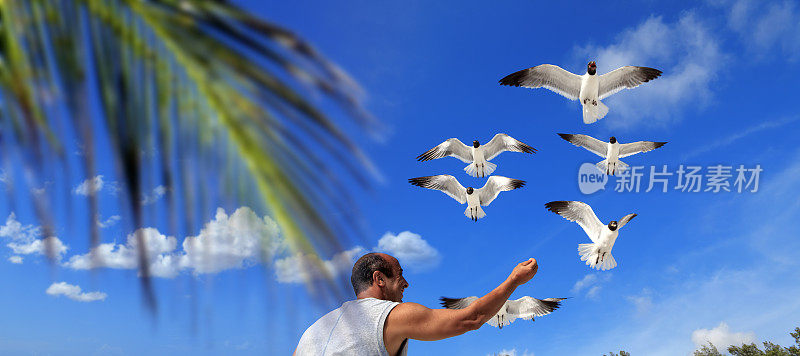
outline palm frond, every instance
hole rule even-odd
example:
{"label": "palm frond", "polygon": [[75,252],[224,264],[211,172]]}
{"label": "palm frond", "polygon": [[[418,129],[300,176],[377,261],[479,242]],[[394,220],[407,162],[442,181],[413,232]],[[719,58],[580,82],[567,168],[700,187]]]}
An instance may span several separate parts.
{"label": "palm frond", "polygon": [[[64,152],[72,137],[80,143],[83,152],[80,164],[87,178],[95,175],[103,155],[109,155],[124,189],[121,198],[135,228],[143,227],[145,217],[140,199],[146,186],[157,182],[170,188],[166,203],[171,216],[184,221],[173,225],[196,226],[197,205],[219,196],[268,208],[295,252],[312,253],[342,250],[344,241],[359,234],[350,225],[359,216],[350,203],[350,180],[369,187],[374,169],[370,160],[342,127],[347,116],[364,132],[373,133],[381,126],[360,104],[361,90],[352,79],[296,35],[278,25],[256,17],[224,1],[196,0],[35,0],[24,2],[0,0],[0,97],[3,102],[1,140],[15,147],[31,176],[31,187],[50,178],[44,161],[58,161],[67,166],[71,161]],[[147,264],[145,241],[139,236],[139,268],[147,305],[155,306]],[[54,212],[43,197],[33,196],[45,226],[51,226]],[[98,209],[97,197],[89,196],[89,221],[95,221]],[[100,241],[98,229],[92,222],[90,235],[91,247]],[[111,150],[101,155],[99,143],[107,141]],[[249,185],[259,191],[256,199],[249,192]],[[308,99],[318,92],[321,99]],[[342,114],[332,115],[337,106]],[[100,106],[99,114],[90,108]]]}

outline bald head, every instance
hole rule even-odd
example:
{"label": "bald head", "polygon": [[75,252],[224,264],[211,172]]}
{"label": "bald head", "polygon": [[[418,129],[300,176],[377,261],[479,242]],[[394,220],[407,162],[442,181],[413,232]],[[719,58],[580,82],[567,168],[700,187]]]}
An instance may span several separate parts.
{"label": "bald head", "polygon": [[389,278],[393,278],[393,264],[399,264],[395,258],[389,255],[382,253],[369,253],[362,256],[355,262],[351,276],[351,281],[356,295],[368,288],[372,285],[372,276],[375,271],[379,271]]}

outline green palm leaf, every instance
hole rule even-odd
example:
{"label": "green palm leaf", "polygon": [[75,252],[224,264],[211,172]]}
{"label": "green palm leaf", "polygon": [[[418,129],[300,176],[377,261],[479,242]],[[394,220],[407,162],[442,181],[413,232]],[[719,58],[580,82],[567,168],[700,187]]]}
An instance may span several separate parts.
{"label": "green palm leaf", "polygon": [[[359,234],[348,224],[359,217],[349,204],[345,178],[369,186],[372,163],[341,127],[346,116],[365,132],[374,132],[381,127],[360,105],[360,90],[354,81],[289,30],[253,16],[224,1],[182,0],[45,0],[17,1],[1,0],[0,5],[0,94],[2,100],[0,140],[13,149],[30,173],[26,184],[31,188],[39,187],[53,175],[52,164],[69,167],[72,163],[63,149],[70,138],[76,139],[85,151],[79,163],[86,178],[97,174],[98,142],[110,142],[112,162],[124,188],[122,199],[136,229],[143,226],[146,213],[139,201],[146,185],[158,182],[171,188],[167,203],[174,225],[195,226],[198,207],[212,197],[223,197],[268,208],[294,252],[311,254],[342,249],[344,241]],[[51,229],[54,212],[49,194],[32,194],[24,197],[15,194],[11,199],[31,198],[44,227]],[[139,269],[147,304],[154,307],[144,240],[139,236]],[[89,196],[90,245],[95,246],[100,240],[95,221],[98,210],[97,197]],[[337,106],[342,113],[337,120],[330,114]],[[314,92],[323,94],[317,101],[308,99]],[[92,112],[92,103],[99,103],[100,114]],[[9,160],[12,153],[4,153],[4,159]],[[325,286],[339,291],[331,282]],[[345,214],[327,214],[334,210]]]}

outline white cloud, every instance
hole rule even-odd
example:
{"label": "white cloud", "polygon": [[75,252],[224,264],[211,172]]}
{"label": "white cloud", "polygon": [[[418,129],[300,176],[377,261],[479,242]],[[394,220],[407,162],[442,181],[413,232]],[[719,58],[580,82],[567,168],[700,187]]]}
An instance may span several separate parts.
{"label": "white cloud", "polygon": [[[184,270],[190,270],[197,274],[216,273],[229,269],[244,268],[260,263],[274,263],[276,279],[282,283],[302,283],[309,280],[349,273],[356,258],[366,251],[360,246],[335,254],[330,260],[322,260],[316,255],[297,253],[277,259],[287,250],[287,243],[281,236],[277,223],[267,216],[261,218],[248,207],[241,207],[228,216],[222,208],[218,208],[214,218],[203,227],[198,235],[185,238],[180,249],[176,237],[164,235],[154,228],[142,228],[128,235],[124,243],[106,243],[100,244],[87,253],[71,256],[62,266],[75,270],[85,270],[97,268],[128,269],[139,269],[139,233],[145,243],[148,268],[151,276],[163,278],[173,278]],[[398,234],[386,233],[374,249],[395,255],[407,268],[421,270],[435,266],[440,260],[440,254],[417,234],[407,231]],[[43,253],[48,241],[60,260],[68,248],[55,237],[42,240],[36,238],[42,230],[31,225],[25,226],[18,222],[12,212],[4,226],[0,226],[0,237],[10,237],[14,240],[7,245],[17,254]],[[119,216],[114,215],[104,222],[97,222],[100,227],[105,227],[119,220]]]}
{"label": "white cloud", "polygon": [[[214,219],[206,224],[198,235],[187,237],[182,244],[182,250],[177,250],[177,239],[171,236],[162,235],[156,228],[143,228],[138,230],[145,242],[150,275],[165,278],[172,278],[178,275],[182,269],[190,269],[199,274],[206,273],[216,273],[228,269],[248,267],[263,261],[268,261],[285,247],[285,242],[280,238],[277,224],[267,216],[260,218],[249,208],[241,207],[228,216],[222,208],[218,209]],[[139,264],[138,238],[135,233],[128,235],[125,244],[106,243],[99,245],[86,254],[72,256],[64,265],[69,268],[79,270],[96,268],[137,269]]]}
{"label": "white cloud", "polygon": [[96,221],[97,224],[101,229],[109,227],[114,225],[122,219],[119,215],[114,215],[103,221],[101,221],[98,215],[98,219]]}
{"label": "white cloud", "polygon": [[731,332],[729,326],[722,321],[718,326],[712,329],[698,329],[692,332],[692,341],[698,349],[704,345],[708,345],[709,342],[718,348],[718,350],[725,350],[729,346],[734,345],[738,346],[742,344],[747,344],[752,343],[756,340],[755,333],[751,332],[739,332],[737,333]]}
{"label": "white cloud", "polygon": [[106,299],[107,295],[106,293],[98,292],[91,292],[81,293],[81,287],[75,285],[71,285],[65,282],[52,283],[47,289],[46,294],[56,296],[63,295],[75,301],[85,302],[102,301]]}
{"label": "white cloud", "polygon": [[636,307],[637,313],[642,314],[647,313],[651,309],[653,304],[652,297],[652,290],[648,288],[644,288],[639,295],[627,296],[626,299],[632,303]]}
{"label": "white cloud", "polygon": [[263,261],[268,261],[285,248],[285,241],[280,237],[277,223],[267,216],[260,218],[250,209],[242,206],[229,216],[220,207],[217,211],[214,220],[206,224],[198,236],[186,238],[183,243],[184,256],[181,257],[181,264],[188,268],[193,268],[196,273],[215,273],[226,269],[247,267]]}
{"label": "white cloud", "polygon": [[139,244],[137,234],[141,234],[146,246],[146,253],[150,274],[157,277],[172,278],[179,272],[178,259],[173,255],[178,241],[173,237],[160,234],[158,230],[153,228],[142,228],[128,235],[125,245],[110,243],[101,244],[94,248],[87,254],[73,256],[63,265],[72,269],[81,270],[104,267],[118,269],[138,269]]}
{"label": "white cloud", "polygon": [[23,258],[20,256],[12,256],[8,258],[8,261],[15,264],[22,264],[23,262]]}
{"label": "white cloud", "polygon": [[[276,256],[281,256],[287,249],[286,241],[281,237],[277,223],[267,216],[260,217],[247,207],[241,207],[228,216],[222,208],[217,209],[214,219],[207,223],[198,235],[185,238],[180,249],[176,238],[162,234],[155,228],[142,228],[128,235],[124,244],[104,243],[93,248],[89,253],[71,256],[62,266],[76,270],[85,270],[97,268],[128,269],[139,269],[139,233],[145,242],[148,267],[152,277],[173,278],[184,270],[190,270],[197,274],[216,273],[229,269],[244,268],[260,263],[274,263],[276,279],[282,283],[301,283],[309,280],[348,273],[352,268],[355,258],[366,251],[360,246],[335,254],[330,260],[324,260],[315,255],[296,253],[276,260]],[[375,250],[391,253],[411,269],[425,269],[436,265],[440,258],[439,253],[418,235],[408,231],[395,235],[389,232],[381,238]],[[10,235],[35,236],[40,230],[32,226],[22,226],[11,214],[5,226],[0,227],[0,236]],[[13,245],[14,253],[23,254],[41,250],[42,241],[28,238],[31,244],[25,245]],[[67,249],[55,237],[55,244],[61,256]],[[102,227],[119,218],[112,217],[105,222],[97,222]]]}
{"label": "white cloud", "polygon": [[229,340],[224,341],[224,346],[230,348],[241,351],[251,349],[253,345],[252,345],[247,341],[243,341],[239,343],[236,343]]}
{"label": "white cloud", "polygon": [[765,130],[781,127],[794,122],[800,119],[800,115],[794,117],[782,118],[761,122],[743,130],[737,130],[738,132],[732,134],[715,140],[709,143],[699,147],[683,155],[682,160],[686,160],[707,152],[723,147],[727,146],[748,136],[759,132]]}
{"label": "white cloud", "polygon": [[23,255],[34,254],[38,254],[47,256],[49,254],[58,260],[61,260],[68,249],[68,247],[62,243],[62,241],[56,237],[52,236],[44,239],[39,239],[17,243],[17,242],[8,243],[7,246],[12,249],[15,254]]}
{"label": "white cloud", "polygon": [[588,289],[587,294],[586,292],[586,297],[590,299],[596,299],[602,287],[599,285],[595,285]]}
{"label": "white cloud", "polygon": [[402,266],[414,270],[427,270],[436,266],[440,260],[440,255],[438,251],[430,245],[419,235],[409,231],[405,231],[395,235],[389,231],[379,240],[378,246],[373,250],[387,253],[398,259]]}
{"label": "white cloud", "polygon": [[[275,261],[275,271],[276,279],[282,283],[302,283],[314,279],[319,279],[327,277],[333,277],[350,272],[357,257],[367,252],[363,247],[357,246],[351,249],[335,254],[330,260],[323,260],[318,255],[298,253],[279,259]],[[405,231],[396,235],[390,232],[385,233],[378,242],[378,246],[373,248],[374,251],[387,253],[397,258],[404,268],[420,271],[435,267],[441,259],[439,252],[431,246],[419,235],[409,231]]]}
{"label": "white cloud", "polygon": [[579,294],[582,290],[586,290],[586,297],[592,299],[597,297],[602,287],[602,284],[608,281],[611,277],[610,273],[594,273],[592,274],[588,274],[581,279],[576,282],[571,290],[572,294]]}
{"label": "white cloud", "polygon": [[114,346],[107,344],[103,344],[91,355],[126,355],[126,354],[122,348],[118,346]]}
{"label": "white cloud", "polygon": [[167,189],[164,185],[160,185],[153,189],[153,190],[149,195],[145,195],[141,203],[143,205],[149,205],[154,203],[158,201],[162,197],[166,194]]}
{"label": "white cloud", "polygon": [[61,240],[54,236],[43,239],[38,239],[42,233],[41,227],[30,225],[22,225],[16,218],[15,214],[11,213],[7,219],[5,225],[0,226],[0,237],[12,239],[6,246],[12,249],[15,254],[22,255],[35,254],[48,255],[48,251],[55,259],[60,260],[66,252],[68,248]]}
{"label": "white cloud", "polygon": [[360,256],[364,251],[363,247],[358,246],[352,249],[338,253],[329,260],[322,260],[317,255],[298,253],[275,261],[275,274],[279,283],[303,283],[311,280],[335,277],[343,273],[348,273],[352,270],[355,258]]}
{"label": "white cloud", "polygon": [[646,123],[660,126],[675,120],[686,107],[696,104],[702,104],[711,97],[711,86],[725,57],[720,50],[718,40],[708,26],[699,20],[692,12],[683,14],[676,23],[665,23],[661,17],[652,17],[634,28],[626,30],[618,36],[615,43],[607,46],[587,45],[577,50],[582,59],[596,59],[599,73],[606,73],[621,66],[630,65],[646,66],[661,69],[664,73],[661,77],[632,90],[625,90],[606,99],[612,118],[606,121],[610,127],[620,129]]}
{"label": "white cloud", "polygon": [[580,280],[577,281],[574,285],[572,289],[572,293],[578,293],[583,289],[588,286],[594,283],[597,279],[597,275],[595,274],[587,274],[585,277]]}
{"label": "white cloud", "polygon": [[102,190],[104,184],[103,175],[98,175],[93,178],[85,180],[80,184],[73,190],[74,194],[86,196],[93,195]]}
{"label": "white cloud", "polygon": [[11,213],[7,218],[5,225],[0,226],[0,237],[10,238],[13,240],[17,240],[28,241],[36,238],[41,234],[41,230],[39,227],[31,225],[22,225],[16,218],[15,213]]}
{"label": "white cloud", "polygon": [[499,352],[495,354],[489,355],[492,356],[534,356],[534,353],[526,351],[523,353],[519,354],[515,348],[513,349],[504,349]]}
{"label": "white cloud", "polygon": [[796,60],[800,54],[800,44],[797,40],[800,36],[800,12],[795,1],[785,1],[765,3],[761,1],[745,0],[711,2],[728,10],[728,26],[738,34],[752,55],[760,59],[776,57],[776,51],[781,51],[781,57]]}

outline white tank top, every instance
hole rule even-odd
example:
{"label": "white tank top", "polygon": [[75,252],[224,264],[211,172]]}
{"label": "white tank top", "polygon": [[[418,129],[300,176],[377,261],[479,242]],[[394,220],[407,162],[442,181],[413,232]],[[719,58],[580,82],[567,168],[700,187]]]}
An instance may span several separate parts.
{"label": "white tank top", "polygon": [[[305,331],[300,340],[295,355],[300,356],[323,355],[327,356],[340,355],[362,355],[389,356],[384,343],[383,333],[385,321],[390,311],[400,303],[373,298],[365,298],[346,302],[341,307],[330,312],[318,320]],[[398,355],[405,356],[407,351],[407,339],[403,344]]]}

